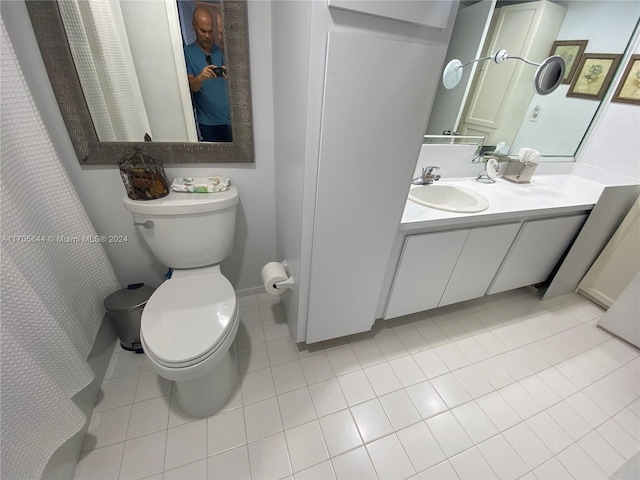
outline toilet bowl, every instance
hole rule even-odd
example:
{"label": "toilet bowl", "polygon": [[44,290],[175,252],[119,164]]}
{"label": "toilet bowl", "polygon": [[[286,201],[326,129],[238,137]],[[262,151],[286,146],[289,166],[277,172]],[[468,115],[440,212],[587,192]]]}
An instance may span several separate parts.
{"label": "toilet bowl", "polygon": [[217,272],[209,270],[205,273],[197,270],[184,272],[175,271],[171,279],[166,281],[158,288],[147,302],[141,318],[141,342],[146,355],[159,375],[175,382],[178,402],[185,413],[198,417],[210,416],[221,408],[234,391],[239,374],[235,339],[239,324],[238,309],[234,289],[216,266]]}
{"label": "toilet bowl", "polygon": [[238,382],[239,371],[235,338],[239,324],[238,306],[233,286],[221,273],[219,263],[230,254],[234,236],[235,214],[238,196],[235,186],[225,192],[208,194],[170,193],[167,197],[146,201],[124,199],[125,207],[132,212],[135,224],[143,238],[157,257],[173,270],[171,277],[159,286],[148,300],[142,313],[140,339],[146,355],[158,375],[175,382],[177,400],[184,413],[196,417],[207,417],[219,410],[231,396]]}

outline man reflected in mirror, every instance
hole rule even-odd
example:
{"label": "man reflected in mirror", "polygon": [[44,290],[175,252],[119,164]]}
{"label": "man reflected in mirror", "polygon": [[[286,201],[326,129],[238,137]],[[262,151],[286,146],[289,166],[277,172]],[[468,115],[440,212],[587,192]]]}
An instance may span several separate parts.
{"label": "man reflected in mirror", "polygon": [[194,10],[192,24],[197,40],[184,48],[189,84],[196,112],[196,118],[202,142],[232,142],[232,136],[228,89],[226,60],[221,50],[214,42],[213,16],[206,8],[199,7]]}

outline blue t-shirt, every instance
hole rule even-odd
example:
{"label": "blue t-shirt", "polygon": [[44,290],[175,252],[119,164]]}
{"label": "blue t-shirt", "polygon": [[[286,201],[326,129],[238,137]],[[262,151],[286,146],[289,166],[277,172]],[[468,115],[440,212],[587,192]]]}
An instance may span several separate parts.
{"label": "blue t-shirt", "polygon": [[[231,125],[228,89],[228,79],[220,78],[209,79],[202,83],[201,89],[197,92],[192,92],[198,118],[197,122],[204,125]],[[189,75],[197,76],[208,64],[206,60],[206,55],[194,42],[184,48],[187,71]],[[227,64],[218,46],[214,45],[210,53],[212,64],[220,67]]]}

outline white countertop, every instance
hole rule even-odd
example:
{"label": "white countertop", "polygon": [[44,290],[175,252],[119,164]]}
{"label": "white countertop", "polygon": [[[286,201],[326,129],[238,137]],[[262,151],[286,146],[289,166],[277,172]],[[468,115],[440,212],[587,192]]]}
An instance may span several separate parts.
{"label": "white countertop", "polygon": [[473,213],[458,213],[439,210],[417,204],[407,199],[400,226],[401,231],[418,228],[462,225],[471,221],[498,220],[517,218],[526,215],[560,214],[575,211],[590,210],[598,200],[604,188],[603,184],[572,175],[562,175],[534,175],[530,184],[518,184],[499,178],[492,184],[485,184],[478,182],[473,178],[442,179],[438,183],[460,186],[479,193],[489,201],[489,208],[481,212]]}

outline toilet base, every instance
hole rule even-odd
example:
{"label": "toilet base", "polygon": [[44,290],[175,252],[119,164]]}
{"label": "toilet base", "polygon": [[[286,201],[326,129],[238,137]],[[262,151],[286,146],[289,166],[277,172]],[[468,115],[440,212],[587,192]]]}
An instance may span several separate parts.
{"label": "toilet base", "polygon": [[207,417],[212,415],[222,408],[234,391],[238,383],[239,375],[238,359],[236,342],[234,341],[228,351],[216,366],[206,374],[190,380],[175,381],[177,400],[184,413],[194,417]]}

